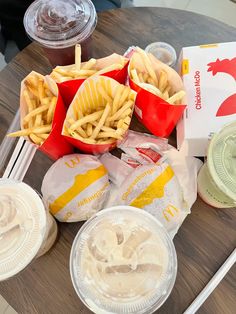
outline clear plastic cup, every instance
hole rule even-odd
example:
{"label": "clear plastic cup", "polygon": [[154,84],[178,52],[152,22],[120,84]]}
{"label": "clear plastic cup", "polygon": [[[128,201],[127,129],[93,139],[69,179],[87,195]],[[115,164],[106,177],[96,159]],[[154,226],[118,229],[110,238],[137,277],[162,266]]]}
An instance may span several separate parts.
{"label": "clear plastic cup", "polygon": [[156,42],[149,44],[145,49],[145,51],[153,54],[157,59],[166,64],[169,66],[173,67],[175,65],[177,58],[176,52],[174,48],[174,47],[167,43],[163,42]]}
{"label": "clear plastic cup", "polygon": [[236,121],[227,125],[214,135],[210,142],[207,155],[207,161],[201,169],[198,176],[198,193],[205,202],[210,205],[217,208],[229,208],[236,207],[236,171],[235,173],[236,165]]}
{"label": "clear plastic cup", "polygon": [[91,36],[96,26],[97,20],[96,10],[91,0],[49,0],[36,0],[30,5],[25,14],[24,19],[24,25],[26,32],[31,39],[35,41],[43,47],[46,55],[52,65],[66,65],[74,63],[75,49],[75,44],[81,44],[82,54],[82,60],[84,61],[90,58],[92,52],[91,49]]}
{"label": "clear plastic cup", "polygon": [[1,179],[0,182],[0,281],[8,279],[17,274],[30,264],[33,260],[47,252],[52,246],[57,236],[57,225],[53,217],[46,211],[43,203],[38,193],[25,183],[16,181],[9,179]]}
{"label": "clear plastic cup", "polygon": [[103,210],[95,215],[82,226],[77,235],[73,243],[70,258],[70,271],[73,285],[78,295],[82,301],[89,309],[95,313],[137,314],[144,313],[152,313],[162,305],[169,295],[173,287],[175,281],[177,268],[177,262],[175,249],[173,243],[164,227],[152,216],[143,210],[128,206],[118,206]]}

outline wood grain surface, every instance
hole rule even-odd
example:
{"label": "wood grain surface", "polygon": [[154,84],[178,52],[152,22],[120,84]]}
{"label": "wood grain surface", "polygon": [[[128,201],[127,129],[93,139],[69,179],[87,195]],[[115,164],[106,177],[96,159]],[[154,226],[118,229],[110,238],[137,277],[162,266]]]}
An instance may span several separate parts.
{"label": "wood grain surface", "polygon": [[[114,52],[122,54],[132,45],[137,45],[143,48],[153,41],[165,41],[175,46],[178,55],[182,46],[188,46],[219,42],[234,41],[236,37],[236,29],[210,18],[196,14],[179,10],[160,8],[131,8],[127,9],[120,9],[99,13],[98,24],[93,36],[93,54],[95,58],[102,57]],[[166,302],[156,313],[179,314],[183,312],[206,284],[235,247],[236,239],[236,209],[228,209],[220,210],[211,208],[198,198],[192,209],[192,213],[185,220],[174,240],[178,258],[178,272],[174,289]],[[82,223],[59,224],[59,239],[49,253],[35,261],[17,276],[7,281],[0,283],[0,293],[18,313],[69,314],[85,314],[90,313],[81,302],[73,289],[69,273],[69,256],[72,242]],[[20,81],[32,70],[45,74],[50,72],[50,66],[39,47],[32,43],[14,59],[0,74],[0,125],[1,131],[0,140],[2,140],[12,119],[18,107],[19,101]],[[204,314],[230,314],[235,313],[236,305],[236,267],[235,265],[197,313]],[[41,153],[37,152],[24,181],[40,192],[42,178],[52,163],[52,161]],[[134,117],[131,128],[140,131],[146,131]],[[170,143],[175,144],[175,132],[170,136]]]}

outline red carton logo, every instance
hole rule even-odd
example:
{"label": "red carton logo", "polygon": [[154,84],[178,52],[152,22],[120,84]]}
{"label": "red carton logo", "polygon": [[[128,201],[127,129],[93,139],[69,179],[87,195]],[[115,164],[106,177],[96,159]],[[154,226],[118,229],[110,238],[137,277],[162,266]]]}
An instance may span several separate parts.
{"label": "red carton logo", "polygon": [[[228,59],[219,60],[218,58],[215,62],[212,62],[208,64],[209,68],[208,67],[208,72],[212,72],[213,77],[214,76],[219,72],[226,73],[232,76],[235,81],[236,79],[236,57],[230,60]],[[231,115],[236,113],[236,94],[234,94],[230,96],[225,100],[223,102],[218,109],[216,116],[224,116]]]}

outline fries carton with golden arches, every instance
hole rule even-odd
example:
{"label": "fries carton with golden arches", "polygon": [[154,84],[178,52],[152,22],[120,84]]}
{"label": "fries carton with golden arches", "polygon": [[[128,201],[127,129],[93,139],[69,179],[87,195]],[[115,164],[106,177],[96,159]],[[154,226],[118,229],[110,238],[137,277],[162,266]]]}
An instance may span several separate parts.
{"label": "fries carton with golden arches", "polygon": [[92,58],[89,61],[81,63],[81,50],[80,45],[76,45],[75,50],[75,64],[64,66],[59,66],[55,67],[50,75],[57,83],[59,88],[60,94],[62,95],[65,105],[69,106],[75,95],[78,89],[84,81],[86,79],[94,75],[104,75],[112,78],[119,82],[119,83],[124,84],[126,80],[127,75],[127,71],[129,59],[115,53],[109,56],[100,59],[96,59]]}
{"label": "fries carton with golden arches", "polygon": [[156,59],[152,54],[144,52],[140,47],[136,47],[131,57],[128,70],[129,76],[129,83],[132,89],[138,92],[135,105],[135,113],[140,122],[144,124],[155,136],[168,137],[181,117],[186,106],[184,103],[186,103],[185,93],[183,83],[179,75],[173,69]]}
{"label": "fries carton with golden arches", "polygon": [[123,139],[129,127],[133,112],[136,93],[129,86],[125,86],[110,78],[103,76],[95,76],[86,80],[81,86],[75,96],[68,110],[64,124],[62,133],[67,139],[71,143],[82,151],[90,153],[102,153],[110,150],[116,147],[118,141]]}
{"label": "fries carton with golden arches", "polygon": [[21,130],[8,134],[9,137],[22,136],[27,137],[25,138],[39,147],[37,148],[53,159],[57,159],[62,156],[73,152],[73,147],[65,140],[61,134],[62,127],[66,113],[64,105],[55,82],[50,78],[42,75],[33,71],[21,82],[20,102],[21,124]]}

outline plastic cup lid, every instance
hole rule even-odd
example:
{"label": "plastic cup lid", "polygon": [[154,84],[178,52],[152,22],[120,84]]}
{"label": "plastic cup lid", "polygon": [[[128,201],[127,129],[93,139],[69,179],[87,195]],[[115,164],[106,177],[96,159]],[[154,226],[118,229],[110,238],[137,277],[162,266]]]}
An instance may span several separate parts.
{"label": "plastic cup lid", "polygon": [[64,48],[69,47],[84,40],[89,37],[95,28],[97,21],[96,11],[92,1],[88,0],[50,0],[52,1],[44,0],[37,0],[32,3],[27,10],[24,17],[24,26],[27,33],[32,39],[49,48]]}
{"label": "plastic cup lid", "polygon": [[73,285],[79,297],[89,309],[96,313],[130,313],[128,314],[152,313],[162,305],[172,290],[175,280],[177,268],[176,252],[173,243],[164,227],[151,215],[143,210],[128,206],[118,206],[103,210],[98,213],[85,223],[79,231],[73,243],[70,258],[70,271]]}
{"label": "plastic cup lid", "polygon": [[210,173],[218,187],[229,197],[236,202],[236,122],[234,122],[229,124],[222,128],[219,132],[215,134],[210,142],[207,157],[207,163]]}
{"label": "plastic cup lid", "polygon": [[145,49],[145,51],[153,54],[157,59],[166,64],[169,66],[174,66],[176,62],[177,58],[176,52],[174,48],[169,44],[164,42],[156,42],[149,44]]}
{"label": "plastic cup lid", "polygon": [[10,278],[25,268],[32,260],[36,255],[43,241],[46,228],[46,214],[43,203],[37,193],[30,187],[24,183],[15,181],[8,179],[1,179],[0,182],[0,281]]}

